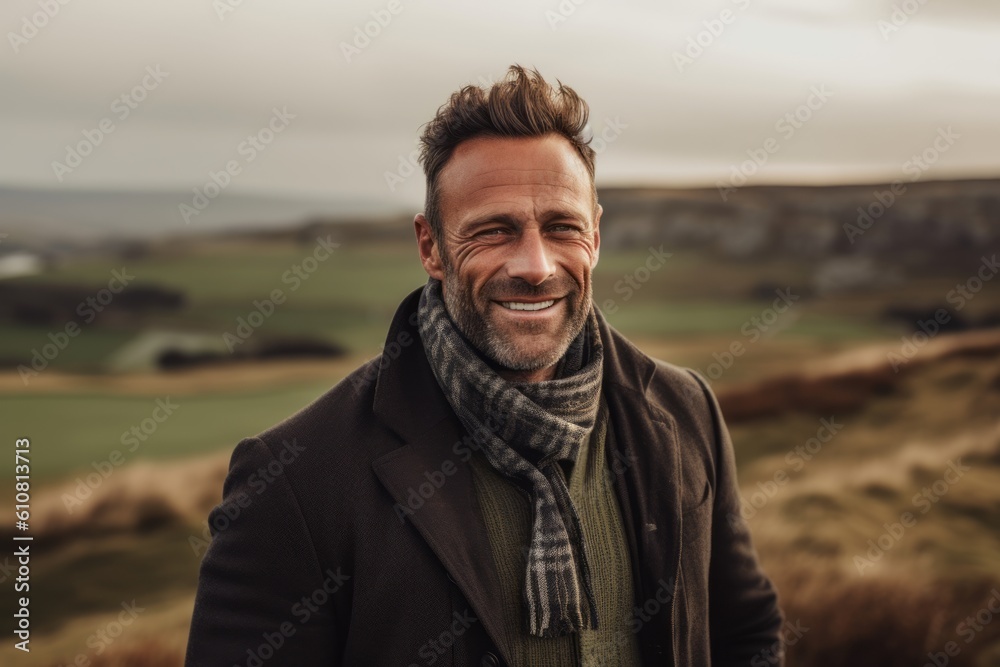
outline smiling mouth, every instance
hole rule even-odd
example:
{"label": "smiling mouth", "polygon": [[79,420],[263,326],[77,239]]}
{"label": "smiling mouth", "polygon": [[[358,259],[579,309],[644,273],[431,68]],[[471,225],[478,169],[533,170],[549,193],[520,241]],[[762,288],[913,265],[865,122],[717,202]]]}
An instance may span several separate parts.
{"label": "smiling mouth", "polygon": [[502,306],[510,310],[523,311],[536,311],[543,310],[550,307],[556,303],[559,299],[551,299],[543,301],[535,302],[511,301],[497,301]]}

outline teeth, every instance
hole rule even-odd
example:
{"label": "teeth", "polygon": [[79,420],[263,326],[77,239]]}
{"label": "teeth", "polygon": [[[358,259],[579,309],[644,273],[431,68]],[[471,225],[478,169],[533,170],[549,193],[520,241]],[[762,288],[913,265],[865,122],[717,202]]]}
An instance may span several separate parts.
{"label": "teeth", "polygon": [[540,310],[548,307],[554,304],[556,300],[549,300],[536,303],[512,302],[500,302],[504,307],[512,310],[535,311]]}

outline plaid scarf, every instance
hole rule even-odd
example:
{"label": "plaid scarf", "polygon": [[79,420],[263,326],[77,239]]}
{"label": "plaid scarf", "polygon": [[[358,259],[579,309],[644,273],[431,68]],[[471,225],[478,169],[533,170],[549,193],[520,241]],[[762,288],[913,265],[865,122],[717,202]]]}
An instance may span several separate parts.
{"label": "plaid scarf", "polygon": [[[539,382],[510,382],[496,373],[457,329],[443,302],[440,280],[430,278],[421,294],[418,311],[420,336],[433,372],[455,413],[470,433],[483,433],[482,450],[489,463],[500,473],[514,480],[524,490],[530,489],[534,511],[524,590],[528,633],[542,637],[562,636],[586,628],[596,628],[598,619],[582,531],[559,460],[574,461],[596,422],[602,377],[603,349],[595,307],[591,304],[588,320],[559,363],[555,379]],[[490,420],[500,426],[490,429],[484,425]]]}

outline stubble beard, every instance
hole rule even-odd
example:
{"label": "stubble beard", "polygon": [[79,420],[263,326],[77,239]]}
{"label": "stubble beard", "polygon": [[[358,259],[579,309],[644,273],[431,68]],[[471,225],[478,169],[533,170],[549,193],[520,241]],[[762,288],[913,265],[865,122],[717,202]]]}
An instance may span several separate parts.
{"label": "stubble beard", "polygon": [[[485,286],[482,304],[476,300],[469,285],[461,282],[453,268],[445,267],[444,302],[449,315],[463,336],[490,362],[502,368],[519,371],[534,371],[547,368],[560,360],[586,323],[592,301],[592,288],[588,279],[582,300],[579,287],[567,279],[567,289],[553,289],[553,285],[547,283],[543,286],[534,287],[519,279],[502,288]],[[488,314],[491,309],[503,307],[491,302],[490,293],[507,298],[536,298],[554,293],[565,294],[563,306],[567,311],[553,345],[529,349],[509,334],[513,330],[526,334],[539,333],[548,325],[543,322],[528,322],[516,326],[498,327]]]}

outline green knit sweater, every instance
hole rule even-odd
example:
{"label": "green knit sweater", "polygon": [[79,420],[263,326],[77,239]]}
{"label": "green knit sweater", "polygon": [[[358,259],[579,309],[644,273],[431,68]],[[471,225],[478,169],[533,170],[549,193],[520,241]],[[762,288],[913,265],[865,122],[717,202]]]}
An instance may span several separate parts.
{"label": "green knit sweater", "polygon": [[636,638],[629,626],[634,602],[630,559],[619,507],[605,459],[605,441],[609,433],[607,407],[602,394],[597,422],[591,436],[582,448],[575,464],[565,462],[564,470],[569,467],[569,491],[580,517],[587,549],[598,614],[598,628],[555,638],[542,638],[531,635],[525,629],[523,589],[526,566],[525,551],[530,539],[532,513],[529,499],[514,483],[496,472],[480,451],[472,457],[476,494],[485,518],[501,589],[495,593],[501,597],[504,610],[504,630],[513,652],[513,667],[633,666],[641,664]]}

